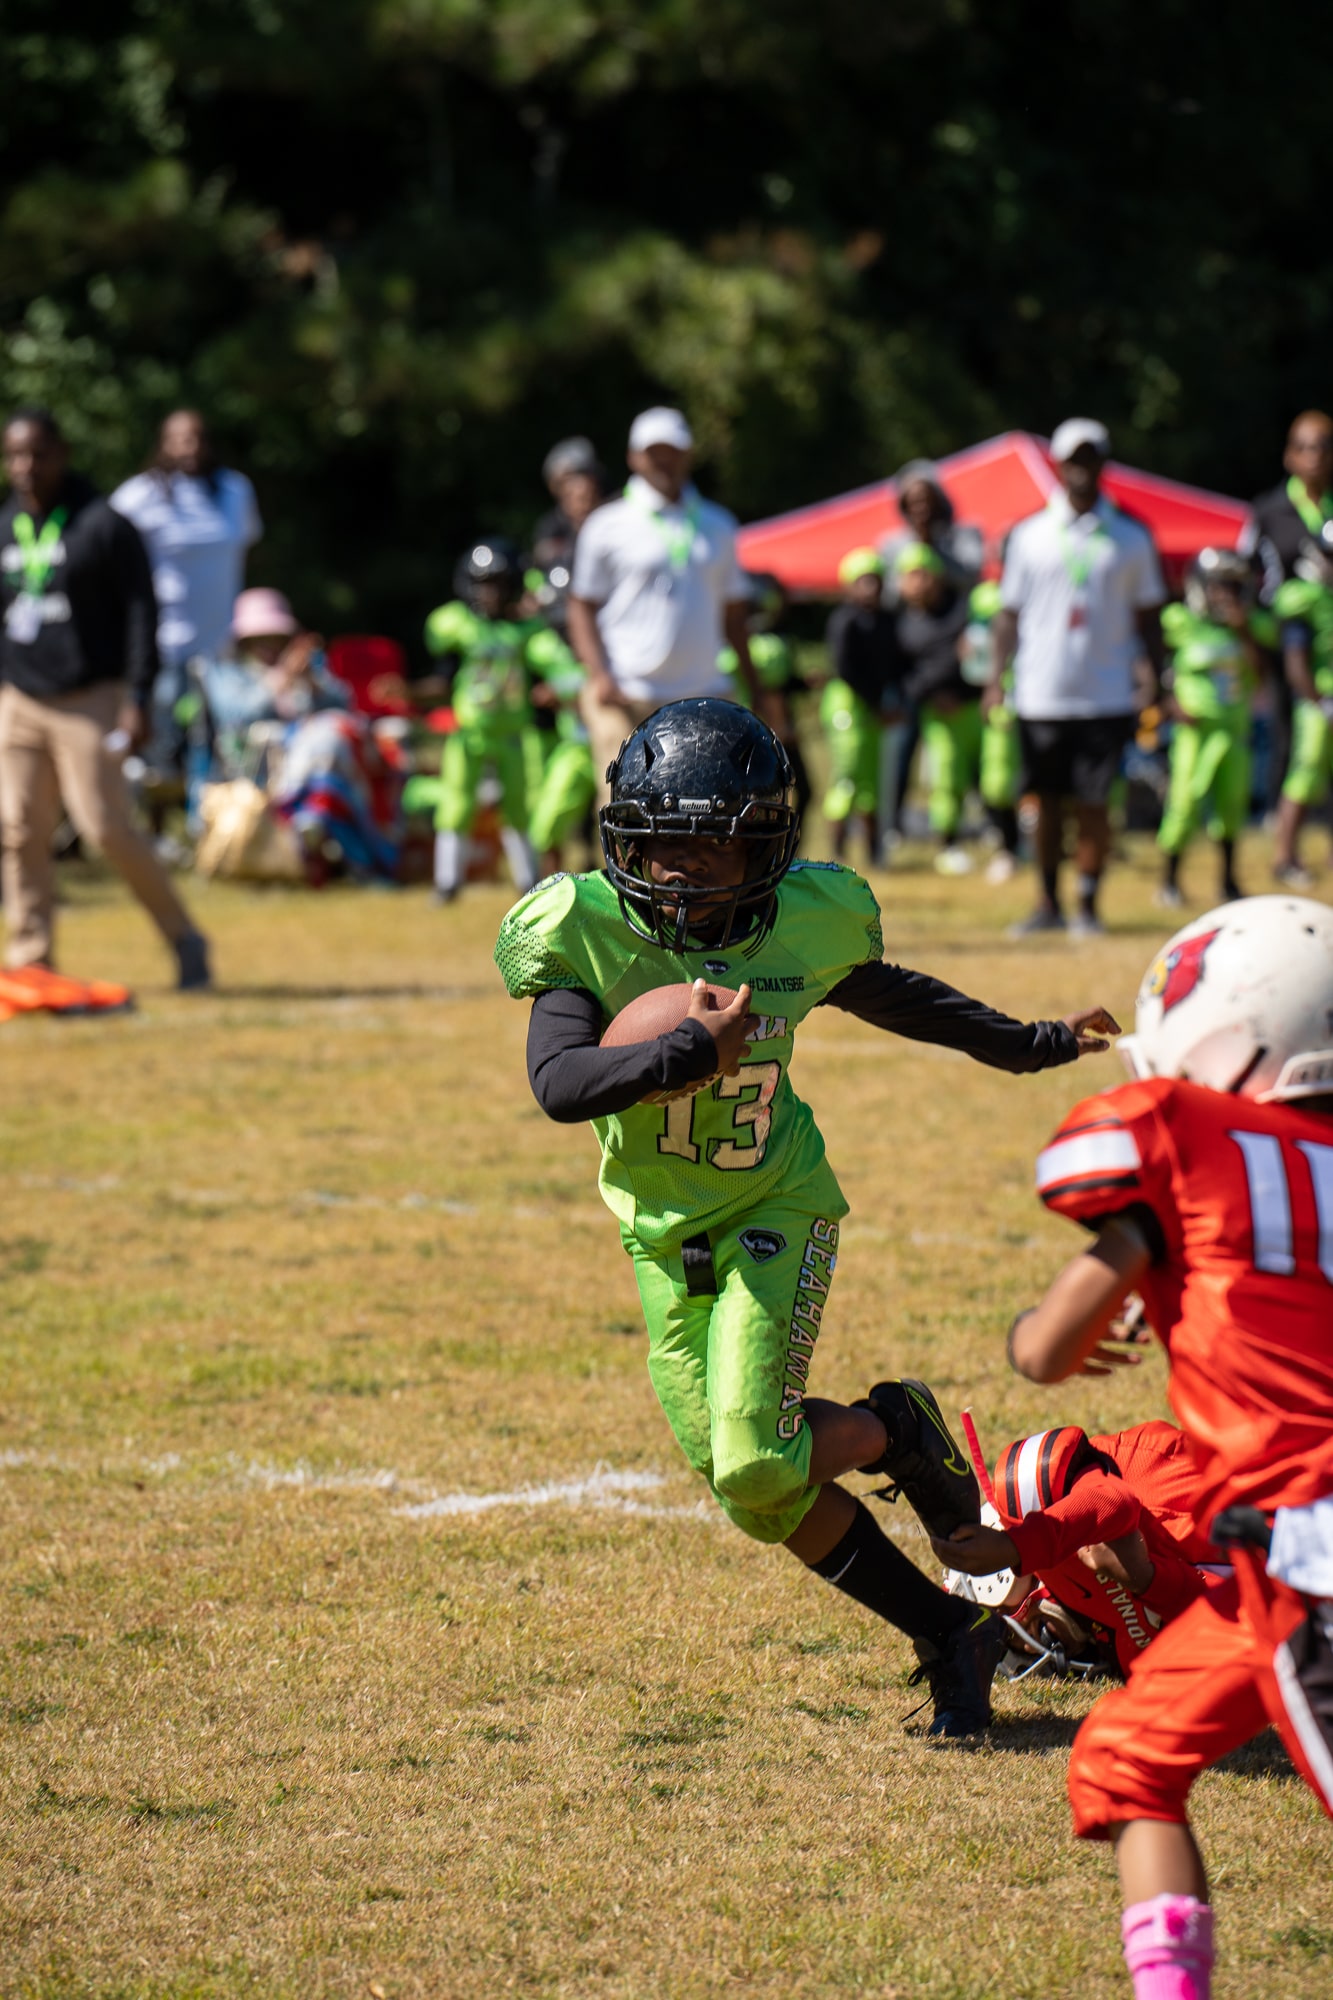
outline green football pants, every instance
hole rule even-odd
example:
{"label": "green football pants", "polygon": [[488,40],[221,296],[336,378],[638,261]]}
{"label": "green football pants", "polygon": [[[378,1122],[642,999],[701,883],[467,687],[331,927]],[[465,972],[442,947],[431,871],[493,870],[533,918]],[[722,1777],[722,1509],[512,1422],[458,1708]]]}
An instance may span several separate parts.
{"label": "green football pants", "polygon": [[476,814],[478,789],[489,769],[493,771],[500,788],[499,815],[504,825],[526,834],[529,819],[528,802],[535,766],[539,767],[540,749],[534,730],[502,738],[482,737],[463,729],[446,737],[442,752],[440,792],[435,821],[437,832],[467,833]]}
{"label": "green football pants", "polygon": [[880,722],[868,705],[846,682],[835,679],[827,684],[820,700],[819,719],[829,746],[830,782],[823,806],[824,817],[830,822],[843,822],[853,813],[874,814],[878,805]]}
{"label": "green football pants", "polygon": [[743,1532],[764,1543],[780,1543],[793,1534],[819,1492],[808,1483],[812,1442],[803,1407],[809,1369],[836,1261],[838,1221],[781,1206],[743,1217],[692,1254],[690,1243],[670,1256],[657,1255],[627,1235],[648,1330],[650,1379],[678,1443],[692,1467],[707,1480],[721,1508]]}
{"label": "green football pants", "polygon": [[596,793],[596,778],[590,749],[586,741],[564,741],[558,743],[547,761],[536,792],[529,829],[530,842],[537,856],[559,846],[577,827],[593,803]]}
{"label": "green football pants", "polygon": [[991,708],[984,721],[980,757],[979,789],[984,803],[994,810],[1012,809],[1017,805],[1021,778],[1021,755],[1017,716],[1008,703],[1000,703]]}
{"label": "green football pants", "polygon": [[983,728],[979,700],[968,700],[945,713],[930,703],[923,705],[920,731],[930,770],[929,819],[933,832],[950,838],[957,830],[968,791],[979,783]]}
{"label": "green football pants", "polygon": [[1321,701],[1300,700],[1294,705],[1291,755],[1282,791],[1282,796],[1306,807],[1320,803],[1328,791],[1333,760],[1333,727]]}
{"label": "green football pants", "polygon": [[1248,714],[1236,720],[1191,721],[1179,720],[1174,724],[1169,757],[1169,789],[1158,837],[1158,846],[1167,854],[1180,854],[1200,823],[1205,805],[1210,805],[1208,831],[1215,840],[1235,841],[1244,825],[1250,798],[1250,754],[1248,742]]}

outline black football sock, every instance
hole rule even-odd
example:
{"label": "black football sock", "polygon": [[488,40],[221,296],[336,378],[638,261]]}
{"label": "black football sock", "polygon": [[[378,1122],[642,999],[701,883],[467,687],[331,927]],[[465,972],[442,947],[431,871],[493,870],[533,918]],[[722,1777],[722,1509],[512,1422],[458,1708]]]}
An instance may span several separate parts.
{"label": "black football sock", "polygon": [[1005,853],[1017,857],[1019,850],[1019,829],[1017,813],[1013,808],[988,807],[986,812],[991,825],[999,836]]}
{"label": "black football sock", "polygon": [[1224,900],[1236,899],[1242,895],[1235,873],[1235,841],[1224,841],[1219,843],[1223,867],[1222,872],[1222,895]]}
{"label": "black football sock", "polygon": [[1096,917],[1096,903],[1100,882],[1099,876],[1080,872],[1077,887],[1079,909],[1082,915],[1091,918]]}
{"label": "black football sock", "polygon": [[975,1607],[950,1596],[929,1580],[881,1531],[868,1509],[859,1500],[851,1526],[829,1554],[809,1567],[820,1576],[913,1639],[925,1639],[941,1646],[949,1634],[974,1614]]}
{"label": "black football sock", "polygon": [[1165,854],[1164,860],[1164,886],[1173,889],[1177,888],[1181,856],[1178,852]]}
{"label": "black football sock", "polygon": [[1039,871],[1043,895],[1047,904],[1053,909],[1059,909],[1059,861],[1052,864],[1041,863]]}

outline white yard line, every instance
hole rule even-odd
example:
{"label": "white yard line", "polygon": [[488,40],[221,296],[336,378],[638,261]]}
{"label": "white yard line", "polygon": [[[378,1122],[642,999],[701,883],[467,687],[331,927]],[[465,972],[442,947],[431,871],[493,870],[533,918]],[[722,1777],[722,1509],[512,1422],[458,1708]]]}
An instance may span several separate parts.
{"label": "white yard line", "polygon": [[481,1494],[462,1492],[440,1495],[419,1504],[394,1510],[405,1517],[418,1519],[473,1515],[505,1507],[534,1508],[559,1503],[563,1504],[622,1507],[627,1504],[623,1496],[658,1489],[665,1483],[664,1475],[648,1472],[618,1472],[598,1465],[591,1474],[571,1480],[527,1485],[508,1491]]}
{"label": "white yard line", "polygon": [[[412,1520],[470,1518],[501,1508],[535,1509],[555,1505],[608,1510],[643,1519],[684,1519],[717,1523],[724,1517],[705,1497],[686,1505],[664,1505],[644,1498],[667,1484],[667,1475],[651,1471],[617,1470],[599,1463],[589,1473],[569,1479],[538,1482],[496,1492],[453,1491],[441,1493],[419,1478],[402,1475],[396,1469],[355,1467],[318,1470],[303,1458],[286,1465],[243,1459],[233,1453],[222,1461],[224,1477],[205,1482],[213,1486],[240,1484],[272,1493],[369,1493],[408,1501],[392,1510],[397,1517]],[[104,1455],[87,1465],[22,1450],[4,1450],[0,1452],[0,1472],[50,1468],[92,1475],[114,1469],[161,1480],[190,1471],[190,1458],[174,1451],[145,1459],[129,1456],[113,1469]]]}

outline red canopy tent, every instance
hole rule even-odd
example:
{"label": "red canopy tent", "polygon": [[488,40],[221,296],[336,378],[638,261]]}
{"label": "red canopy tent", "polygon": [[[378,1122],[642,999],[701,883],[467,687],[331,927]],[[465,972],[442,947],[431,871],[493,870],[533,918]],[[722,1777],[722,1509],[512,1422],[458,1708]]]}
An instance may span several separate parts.
{"label": "red canopy tent", "polygon": [[[877,543],[903,525],[889,480],[744,527],[739,536],[739,558],[748,571],[774,574],[789,590],[825,594],[837,592],[837,565],[848,549]],[[1010,432],[939,460],[938,469],[959,523],[977,527],[985,537],[987,565],[997,567],[1002,539],[1015,522],[1043,506],[1057,485],[1045,441],[1027,432]],[[1176,574],[1205,545],[1235,546],[1249,510],[1242,502],[1110,462],[1102,482],[1109,497],[1150,527],[1168,572]]]}

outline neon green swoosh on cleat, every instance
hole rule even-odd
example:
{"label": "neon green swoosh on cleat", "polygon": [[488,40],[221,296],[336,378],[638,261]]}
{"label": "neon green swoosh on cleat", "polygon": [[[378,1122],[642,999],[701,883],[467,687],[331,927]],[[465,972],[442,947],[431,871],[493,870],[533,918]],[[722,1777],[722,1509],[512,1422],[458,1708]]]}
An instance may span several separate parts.
{"label": "neon green swoosh on cleat", "polygon": [[961,1477],[967,1478],[969,1468],[959,1460],[956,1442],[934,1408],[908,1387],[907,1394],[924,1416],[926,1416],[949,1447],[949,1453],[943,1461],[945,1469]]}

